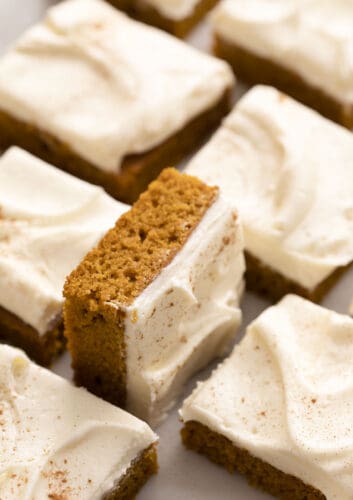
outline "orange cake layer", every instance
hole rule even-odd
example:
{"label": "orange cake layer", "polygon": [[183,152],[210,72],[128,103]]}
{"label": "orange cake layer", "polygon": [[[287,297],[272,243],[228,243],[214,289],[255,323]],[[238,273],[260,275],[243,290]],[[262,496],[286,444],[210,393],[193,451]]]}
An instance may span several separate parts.
{"label": "orange cake layer", "polygon": [[157,452],[156,445],[152,445],[147,449],[134,461],[125,474],[113,490],[104,496],[102,500],[131,500],[135,499],[137,494],[151,476],[158,472]]}
{"label": "orange cake layer", "polygon": [[64,350],[66,344],[63,332],[63,322],[61,321],[54,327],[44,335],[40,336],[34,328],[24,322],[17,316],[0,306],[0,341],[11,344],[22,349],[34,360],[38,363],[44,366],[50,365],[55,358]]}
{"label": "orange cake layer", "polygon": [[341,267],[332,273],[314,289],[308,289],[296,282],[284,276],[259,260],[248,252],[246,252],[246,286],[248,290],[255,292],[267,298],[273,302],[280,300],[284,295],[292,293],[297,294],[314,302],[319,303],[332,287],[334,286],[341,276],[350,266]]}
{"label": "orange cake layer", "polygon": [[325,500],[326,496],[311,486],[304,483],[299,479],[293,476],[286,474],[260,459],[253,456],[247,450],[237,447],[226,437],[211,430],[207,427],[200,423],[195,421],[187,421],[181,431],[182,440],[185,446],[189,449],[206,456],[212,461],[224,467],[231,473],[238,472],[246,477],[247,481],[254,487],[264,491],[282,500]]}

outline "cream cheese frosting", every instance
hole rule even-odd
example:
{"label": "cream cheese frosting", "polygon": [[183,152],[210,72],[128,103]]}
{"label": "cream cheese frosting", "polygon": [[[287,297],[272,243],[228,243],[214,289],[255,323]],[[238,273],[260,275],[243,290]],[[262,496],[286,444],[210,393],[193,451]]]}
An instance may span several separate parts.
{"label": "cream cheese frosting", "polygon": [[179,131],[196,116],[216,105],[228,88],[232,88],[234,81],[231,71],[226,63],[204,54],[163,32],[134,21],[101,0],[67,0],[49,10],[43,22],[30,29],[0,61],[0,109],[51,134],[70,147],[74,152],[104,171],[119,173],[121,164],[127,155],[147,152]]}
{"label": "cream cheese frosting", "polygon": [[270,87],[256,86],[244,96],[211,140],[190,163],[187,168],[187,173],[198,176],[206,182],[219,185],[224,195],[237,205],[243,222],[246,250],[276,271],[308,289],[313,289],[339,267],[348,265],[353,259],[353,137],[351,133]]}
{"label": "cream cheese frosting", "polygon": [[346,105],[353,105],[353,4],[350,0],[224,0],[214,12],[212,19],[213,28],[216,34],[227,41],[243,47],[256,55],[270,59],[296,73],[312,85],[317,87]]}
{"label": "cream cheese frosting", "polygon": [[186,380],[212,359],[225,353],[229,348],[241,321],[239,302],[242,293],[244,266],[242,230],[236,213],[220,196],[208,210],[185,244],[172,261],[126,310],[125,334],[127,377],[127,410],[154,425],[159,424],[165,417],[179,395]]}
{"label": "cream cheese frosting", "polygon": [[248,327],[245,337],[225,362],[218,367],[209,380],[199,384],[190,397],[184,403],[181,413],[182,421],[197,421],[214,431],[227,437],[236,446],[247,450],[254,456],[318,489],[330,500],[349,500],[353,498],[353,382],[352,367],[353,345],[353,321],[349,316],[341,315],[293,295],[286,297],[277,305],[266,310]]}
{"label": "cream cheese frosting", "polygon": [[129,207],[112,199],[99,187],[91,185],[67,174],[47,164],[19,148],[13,147],[0,158],[0,305],[37,330],[39,334],[44,334],[53,327],[60,318],[63,304],[62,289],[66,277],[104,234]]}
{"label": "cream cheese frosting", "polygon": [[5,500],[46,500],[50,498],[90,500],[101,500],[104,494],[112,489],[140,453],[157,441],[157,437],[144,422],[90,394],[86,390],[72,386],[69,382],[31,362],[22,351],[2,344],[0,348],[0,404],[1,416],[0,497]]}
{"label": "cream cheese frosting", "polygon": [[180,21],[193,15],[193,13],[196,7],[200,2],[200,0],[134,0],[137,5],[142,7],[147,6],[155,8],[160,14],[167,18],[171,19],[175,21]]}

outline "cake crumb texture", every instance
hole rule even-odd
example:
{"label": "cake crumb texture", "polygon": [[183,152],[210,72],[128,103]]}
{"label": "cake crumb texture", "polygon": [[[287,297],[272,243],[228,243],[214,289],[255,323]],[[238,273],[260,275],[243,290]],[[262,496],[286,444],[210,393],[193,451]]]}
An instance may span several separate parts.
{"label": "cake crumb texture", "polygon": [[12,345],[24,350],[32,360],[43,366],[50,366],[55,359],[65,350],[66,341],[64,335],[64,328],[63,321],[60,319],[56,325],[50,330],[43,335],[39,335],[35,329],[7,310],[0,306],[0,342]]}
{"label": "cake crumb texture", "polygon": [[250,51],[230,42],[219,36],[215,36],[213,44],[213,51],[216,56],[228,62],[237,76],[245,82],[251,85],[263,84],[273,86],[306,105],[316,110],[324,116],[331,120],[336,122],[349,129],[353,128],[353,107],[350,105],[345,105],[334,97],[318,87],[311,84],[302,78],[298,73],[283,66],[268,58],[257,55]]}
{"label": "cake crumb texture", "polygon": [[133,462],[115,488],[104,496],[102,500],[131,500],[135,499],[137,493],[152,475],[157,473],[158,469],[156,445],[151,445]]}
{"label": "cake crumb texture", "polygon": [[196,178],[181,173],[169,167],[163,171],[156,181],[152,182],[146,192],[142,194],[131,210],[121,217],[96,248],[91,251],[67,280],[64,292],[66,298],[72,297],[89,299],[90,303],[104,303],[111,301],[121,304],[128,305],[147,287],[184,244],[218,194],[218,188],[208,186]]}
{"label": "cake crumb texture", "polygon": [[239,448],[232,443],[229,439],[211,430],[207,427],[200,423],[195,421],[187,421],[181,431],[182,440],[186,448],[207,456],[212,461],[224,467],[231,473],[238,472],[246,477],[249,484],[256,488],[264,491],[282,500],[326,500],[325,495],[311,486],[304,483],[299,479],[293,476],[287,474],[273,467],[269,464],[251,455],[247,450]]}
{"label": "cake crumb texture", "polygon": [[269,266],[260,261],[257,257],[253,256],[250,252],[245,252],[246,262],[246,270],[245,277],[247,290],[254,292],[264,297],[274,303],[281,299],[288,294],[296,294],[301,296],[316,303],[320,303],[324,297],[344,273],[351,265],[339,267],[323,281],[313,289],[308,289],[284,276]]}

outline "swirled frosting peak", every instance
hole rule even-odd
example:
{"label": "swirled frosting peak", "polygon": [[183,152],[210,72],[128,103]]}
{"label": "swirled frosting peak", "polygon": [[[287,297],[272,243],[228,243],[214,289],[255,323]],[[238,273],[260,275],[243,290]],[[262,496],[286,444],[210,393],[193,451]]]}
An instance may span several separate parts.
{"label": "swirled frosting peak", "polygon": [[184,421],[195,420],[228,438],[238,447],[247,449],[250,453],[282,471],[298,478],[322,492],[328,500],[349,500],[353,498],[353,386],[352,358],[353,354],[353,321],[349,316],[341,315],[293,295],[288,295],[277,305],[266,310],[249,326],[244,339],[234,350],[230,357],[215,371],[209,380],[198,385],[194,392],[184,403],[181,414]]}

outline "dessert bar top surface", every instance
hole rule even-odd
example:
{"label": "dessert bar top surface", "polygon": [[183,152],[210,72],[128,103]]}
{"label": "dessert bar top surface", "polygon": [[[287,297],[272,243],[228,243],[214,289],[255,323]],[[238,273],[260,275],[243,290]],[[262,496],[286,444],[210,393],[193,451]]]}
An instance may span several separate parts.
{"label": "dessert bar top surface", "polygon": [[271,87],[257,86],[252,89],[242,98],[210,141],[189,163],[186,172],[198,176],[206,182],[220,185],[223,194],[237,204],[244,227],[246,249],[264,263],[308,289],[314,288],[337,268],[349,264],[353,258],[353,136],[350,132],[324,118]]}
{"label": "dessert bar top surface", "polygon": [[101,169],[111,172],[118,172],[126,155],[147,152],[176,133],[195,117],[214,106],[234,83],[231,71],[227,64],[211,56],[202,53],[166,33],[133,20],[101,0],[67,0],[51,8],[42,22],[27,31],[0,61],[0,110],[51,134],[74,152]]}
{"label": "dessert bar top surface", "polygon": [[249,325],[244,338],[226,361],[221,364],[207,381],[199,384],[193,393],[184,403],[181,413],[184,421],[197,421],[229,439],[238,447],[246,449],[254,456],[318,489],[331,499],[349,500],[353,494],[352,472],[353,468],[353,376],[351,366],[353,351],[353,321],[349,316],[341,315],[290,294],[275,306],[268,309]]}
{"label": "dessert bar top surface", "polygon": [[349,0],[323,0],[223,0],[213,15],[213,26],[217,35],[258,55],[270,59],[295,72],[307,81],[340,101],[349,104],[353,104],[353,3]]}
{"label": "dessert bar top surface", "polygon": [[143,451],[156,441],[157,437],[146,424],[125,412],[95,397],[83,389],[74,387],[67,381],[33,363],[19,350],[6,346],[0,346],[0,402],[2,435],[0,463],[1,473],[1,497],[8,500],[60,498],[101,499],[125,473],[130,464]]}
{"label": "dessert bar top surface", "polygon": [[197,179],[180,173],[173,169],[165,169],[156,181],[152,182],[147,190],[132,207],[130,211],[123,215],[95,249],[90,252],[78,267],[69,277],[65,286],[65,296],[87,299],[92,299],[92,304],[111,302],[128,305],[138,296],[171,260],[184,244],[207,210],[218,196],[218,188],[208,186]]}
{"label": "dessert bar top surface", "polygon": [[2,283],[0,290],[0,305],[14,314],[43,334],[55,325],[61,314],[62,299],[62,289],[66,277],[109,228],[113,226],[119,216],[129,207],[112,199],[100,188],[77,179],[47,164],[19,148],[13,147],[0,158],[0,272]]}

